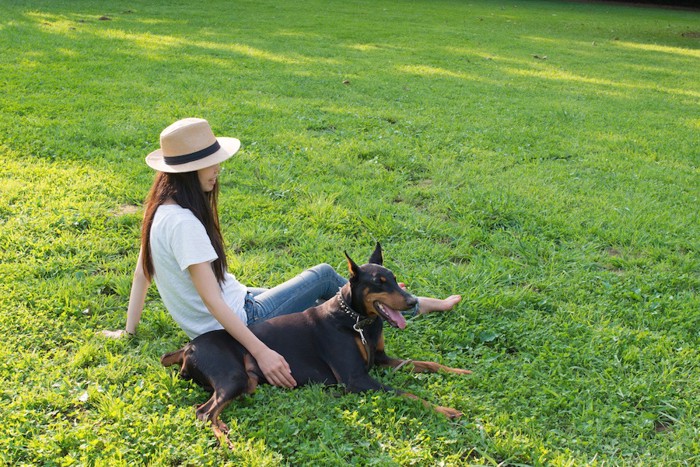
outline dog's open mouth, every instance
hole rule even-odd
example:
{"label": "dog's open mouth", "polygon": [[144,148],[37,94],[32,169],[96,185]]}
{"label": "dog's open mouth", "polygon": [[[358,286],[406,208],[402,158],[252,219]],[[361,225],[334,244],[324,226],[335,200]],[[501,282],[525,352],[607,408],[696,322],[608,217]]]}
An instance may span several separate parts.
{"label": "dog's open mouth", "polygon": [[392,327],[396,327],[403,330],[406,325],[406,321],[401,312],[397,311],[378,301],[374,302],[375,308],[385,321],[389,323]]}

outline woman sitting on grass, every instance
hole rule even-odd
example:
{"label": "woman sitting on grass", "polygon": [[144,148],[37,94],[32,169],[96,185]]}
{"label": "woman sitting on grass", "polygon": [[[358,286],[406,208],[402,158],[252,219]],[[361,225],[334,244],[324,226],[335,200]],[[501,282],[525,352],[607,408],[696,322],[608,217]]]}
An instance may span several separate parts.
{"label": "woman sitting on grass", "polygon": [[[263,344],[246,326],[252,323],[287,314],[302,311],[322,300],[331,299],[347,281],[328,264],[320,264],[271,289],[246,288],[227,271],[227,263],[217,210],[219,164],[235,154],[240,147],[239,139],[223,137],[216,138],[206,120],[190,118],[175,122],[160,134],[161,148],[146,156],[148,166],[158,171],[147,199],[142,228],[142,244],[132,283],[125,330],[104,332],[111,338],[135,333],[140,320],[150,282],[154,279],[165,307],[184,332],[192,339],[208,331],[224,329],[253,355],[267,380],[276,386],[291,387],[296,385],[289,366],[283,357]],[[419,297],[416,312],[421,313],[449,310],[462,299],[458,294],[443,299]]]}

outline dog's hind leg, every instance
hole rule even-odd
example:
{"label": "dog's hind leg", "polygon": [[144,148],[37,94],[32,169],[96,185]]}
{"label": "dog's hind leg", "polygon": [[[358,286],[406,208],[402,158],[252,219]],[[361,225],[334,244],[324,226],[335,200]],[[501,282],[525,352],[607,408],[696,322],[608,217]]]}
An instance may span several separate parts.
{"label": "dog's hind leg", "polygon": [[233,445],[227,436],[229,431],[228,427],[219,417],[221,413],[231,402],[235,398],[242,394],[246,387],[245,383],[234,381],[228,385],[217,387],[210,398],[204,403],[197,406],[196,411],[196,415],[199,420],[211,422],[211,427],[221,446],[225,442],[229,448],[233,449]]}
{"label": "dog's hind leg", "polygon": [[244,366],[246,371],[247,377],[247,382],[246,393],[250,394],[254,393],[256,389],[259,382],[258,372],[259,368],[256,361],[250,354],[246,353],[243,358],[244,362]]}
{"label": "dog's hind leg", "polygon": [[209,421],[211,424],[211,428],[220,445],[226,443],[229,448],[233,450],[233,445],[228,437],[229,429],[225,423],[218,418],[221,412],[232,400],[220,401],[215,392],[208,401],[198,406],[196,410],[197,418],[202,421]]}

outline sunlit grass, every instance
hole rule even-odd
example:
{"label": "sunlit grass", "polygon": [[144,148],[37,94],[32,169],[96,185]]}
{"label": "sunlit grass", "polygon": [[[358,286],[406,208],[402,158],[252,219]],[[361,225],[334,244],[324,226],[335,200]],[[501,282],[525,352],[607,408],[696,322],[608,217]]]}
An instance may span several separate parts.
{"label": "sunlit grass", "polygon": [[676,47],[665,46],[656,44],[644,44],[631,42],[619,41],[615,44],[620,47],[639,50],[659,52],[686,57],[693,57],[700,58],[700,50]]}
{"label": "sunlit grass", "polygon": [[[17,465],[472,465],[693,465],[698,463],[700,258],[699,251],[700,78],[698,12],[632,8],[603,3],[487,1],[214,1],[200,4],[76,0],[0,3],[0,261],[0,464]],[[159,356],[186,342],[152,288],[137,339],[105,341],[97,331],[122,326],[137,252],[142,203],[153,177],[142,159],[157,146],[160,129],[187,115],[208,118],[217,134],[240,137],[244,147],[222,172],[221,215],[231,270],[245,283],[256,286],[275,284],[314,264],[325,261],[345,273],[343,250],[362,261],[378,239],[384,245],[387,263],[412,290],[423,295],[463,294],[463,302],[450,314],[411,319],[405,331],[386,330],[390,353],[474,369],[470,378],[375,371],[377,379],[465,413],[462,420],[450,423],[414,404],[388,394],[337,395],[338,390],[313,387],[291,392],[267,387],[223,412],[236,451],[227,453],[195,418],[193,408],[206,394],[159,364]]]}

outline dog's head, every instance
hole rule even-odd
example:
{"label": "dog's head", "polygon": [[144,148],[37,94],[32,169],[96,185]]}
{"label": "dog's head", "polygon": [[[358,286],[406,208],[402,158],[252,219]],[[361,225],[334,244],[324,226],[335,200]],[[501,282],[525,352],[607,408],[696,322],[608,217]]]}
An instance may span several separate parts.
{"label": "dog's head", "polygon": [[378,242],[367,264],[359,266],[351,259],[349,255],[345,252],[350,273],[349,281],[352,294],[352,305],[356,312],[369,317],[378,316],[394,327],[403,329],[407,322],[400,312],[413,308],[417,303],[417,298],[400,287],[394,274],[388,269],[383,266],[383,258],[381,246]]}

